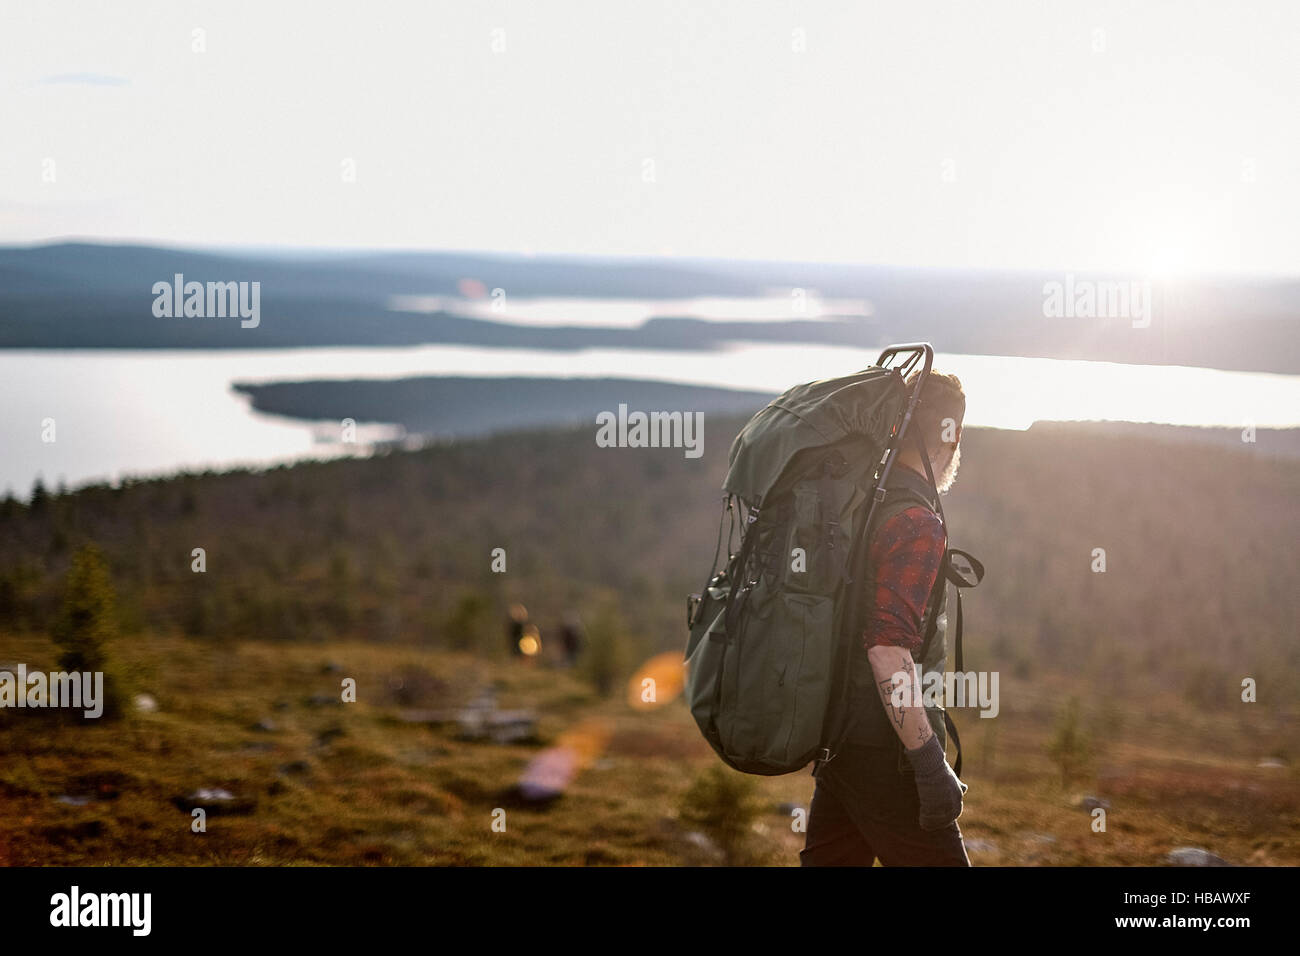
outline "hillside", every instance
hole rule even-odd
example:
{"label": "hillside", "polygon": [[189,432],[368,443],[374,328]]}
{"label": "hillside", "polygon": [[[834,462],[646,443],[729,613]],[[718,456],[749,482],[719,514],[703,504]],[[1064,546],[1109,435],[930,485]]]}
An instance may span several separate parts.
{"label": "hillside", "polygon": [[[191,475],[0,504],[0,658],[54,666],[50,640],[71,552],[87,540],[104,549],[122,611],[113,653],[131,690],[151,694],[158,709],[94,729],[0,721],[0,748],[10,755],[0,775],[0,858],[15,862],[710,863],[674,808],[698,773],[717,763],[677,700],[645,714],[630,709],[617,690],[639,661],[684,645],[684,596],[701,585],[714,547],[726,448],[740,421],[708,418],[704,458],[687,460],[677,449],[598,449],[589,428],[518,433],[359,460],[312,463],[260,473]],[[988,577],[966,600],[966,666],[1003,674],[1001,718],[990,721],[959,711],[972,789],[963,823],[977,863],[1157,863],[1171,847],[1195,843],[1240,863],[1299,863],[1300,651],[1295,643],[1299,464],[1246,447],[1212,454],[1204,445],[1059,425],[1019,433],[970,429],[958,482],[946,505],[955,542],[984,559]],[[484,683],[498,686],[504,706],[536,708],[542,745],[595,725],[600,739],[567,796],[551,810],[509,804],[511,788],[538,745],[469,744],[437,729],[400,723],[402,708],[460,706]],[[563,614],[581,612],[591,642],[575,673],[504,658],[506,606],[523,602],[549,650]],[[806,806],[812,780],[803,773],[755,784],[765,810],[754,829],[758,858],[790,863],[799,841],[774,809],[784,802]],[[202,785],[256,797],[256,809],[215,826],[208,842],[191,840],[172,798]],[[1066,785],[1044,750],[1070,698],[1078,698],[1094,761]],[[1101,839],[1071,802],[1082,788],[1113,802],[1111,837]],[[324,707],[342,675],[355,675],[364,694],[354,710]],[[495,839],[489,816],[499,806],[517,807],[515,839]],[[1259,704],[1240,703],[1242,678],[1258,680]],[[190,571],[195,547],[206,549],[206,573]],[[506,573],[490,570],[493,548],[508,554]],[[1107,572],[1090,570],[1097,547],[1106,548]]]}

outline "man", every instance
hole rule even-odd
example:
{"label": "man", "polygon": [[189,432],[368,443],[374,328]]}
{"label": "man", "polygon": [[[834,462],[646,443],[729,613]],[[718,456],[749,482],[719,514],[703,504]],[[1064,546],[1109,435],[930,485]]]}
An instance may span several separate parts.
{"label": "man", "polygon": [[[946,589],[941,571],[947,546],[946,535],[916,438],[922,439],[938,491],[947,492],[956,476],[965,397],[956,376],[930,373],[869,533],[866,580],[867,616],[862,638],[865,653],[856,653],[850,664],[849,713],[838,715],[850,728],[839,753],[819,768],[800,865],[881,865],[970,866],[957,822],[966,788],[945,760],[943,711],[924,708],[920,690],[921,673],[945,668]],[[895,690],[906,680],[912,693],[895,697]]]}

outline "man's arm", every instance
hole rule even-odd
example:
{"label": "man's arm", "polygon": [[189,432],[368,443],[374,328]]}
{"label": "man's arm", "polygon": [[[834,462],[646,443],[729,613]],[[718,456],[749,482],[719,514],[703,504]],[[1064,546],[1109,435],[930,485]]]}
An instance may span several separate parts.
{"label": "man's arm", "polygon": [[872,556],[876,569],[873,611],[864,636],[870,663],[888,720],[903,745],[913,770],[919,805],[918,823],[924,830],[937,830],[951,825],[962,813],[962,797],[967,788],[948,767],[943,749],[931,727],[923,705],[919,676],[911,654],[922,646],[924,612],[945,551],[946,537],[939,519],[923,508],[909,508],[882,525],[873,546]]}
{"label": "man's arm", "polygon": [[[921,648],[924,613],[942,561],[947,538],[938,516],[921,507],[912,507],[896,515],[879,528],[872,545],[872,560],[875,567],[874,592],[864,640],[877,688],[893,729],[907,749],[917,749],[934,735],[922,703],[919,674],[910,655]],[[903,684],[907,688],[898,707],[896,692]]]}
{"label": "man's arm", "polygon": [[[890,724],[906,749],[915,749],[924,745],[934,734],[922,703],[920,680],[909,650],[900,646],[878,645],[868,649],[868,657]],[[904,685],[908,685],[906,690],[895,699],[896,693]]]}

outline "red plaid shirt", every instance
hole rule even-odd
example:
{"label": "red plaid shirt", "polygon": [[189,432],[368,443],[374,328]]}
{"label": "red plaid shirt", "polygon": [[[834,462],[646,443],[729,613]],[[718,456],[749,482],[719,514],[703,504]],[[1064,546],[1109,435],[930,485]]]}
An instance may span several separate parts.
{"label": "red plaid shirt", "polygon": [[903,647],[911,651],[918,650],[923,642],[922,626],[926,605],[937,576],[946,548],[946,534],[940,518],[923,506],[908,507],[881,525],[873,537],[870,549],[870,560],[876,571],[873,585],[875,598],[863,637],[865,648],[882,645]]}

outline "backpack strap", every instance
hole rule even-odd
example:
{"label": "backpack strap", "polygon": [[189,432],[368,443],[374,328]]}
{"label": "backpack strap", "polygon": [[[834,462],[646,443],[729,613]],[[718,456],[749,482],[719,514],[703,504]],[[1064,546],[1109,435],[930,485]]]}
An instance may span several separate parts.
{"label": "backpack strap", "polygon": [[[957,588],[957,605],[954,639],[955,670],[963,672],[961,588],[977,585],[984,575],[983,565],[966,551],[945,548],[939,571],[926,607],[926,616],[923,623],[925,636],[922,651],[922,659],[937,629],[938,605],[945,591],[945,584],[951,582]],[[920,505],[936,513],[947,530],[935,479],[923,438],[917,429],[912,434],[924,466],[929,493],[925,494],[905,478],[897,485],[877,490],[878,502],[883,504],[882,494],[894,493],[893,502],[909,502]],[[844,685],[838,717],[844,724],[832,743],[823,749],[813,766],[813,777],[842,749],[860,714],[860,709],[848,709],[852,687],[851,670],[846,659],[844,670]],[[962,761],[960,737],[946,707],[944,713],[945,728],[955,747],[954,773],[960,776]],[[870,521],[863,538],[869,541],[879,526],[904,508],[888,507],[881,510],[881,521]],[[955,570],[950,561],[954,554],[960,555],[970,564],[974,578],[973,582]],[[851,613],[852,628],[848,642],[850,655],[857,634],[859,618]],[[860,605],[864,599],[863,595],[857,594],[853,606]]]}
{"label": "backpack strap", "polygon": [[[934,503],[900,475],[886,487],[879,490],[877,500],[878,508],[873,509],[863,533],[862,546],[863,573],[854,575],[849,581],[855,590],[850,606],[848,637],[841,667],[842,687],[838,708],[832,713],[833,719],[843,723],[828,746],[823,747],[813,766],[812,775],[817,776],[822,768],[839,753],[852,732],[861,713],[861,708],[850,708],[853,685],[851,657],[862,622],[861,610],[865,602],[865,595],[859,593],[869,576],[865,572],[868,565],[870,540],[885,522],[907,508],[918,505],[934,511]],[[930,634],[935,617],[935,590],[926,601],[926,617],[922,626]],[[943,582],[941,577],[936,582],[935,589],[942,594]]]}
{"label": "backpack strap", "polygon": [[[963,671],[961,638],[963,625],[961,591],[979,584],[985,573],[982,563],[967,552],[960,549],[948,549],[944,556],[943,570],[947,581],[953,585],[956,593],[955,646],[955,670]],[[957,570],[952,561],[953,556],[960,556],[969,566],[969,573]]]}
{"label": "backpack strap", "polygon": [[956,752],[953,771],[956,776],[960,777],[962,765],[962,755],[960,739],[955,725],[946,708],[944,711],[944,720],[947,733],[953,740]]}
{"label": "backpack strap", "polygon": [[[945,528],[945,535],[947,529],[937,488],[923,438],[918,430],[913,433],[924,466],[927,479],[935,492],[934,501],[937,513]],[[943,711],[945,729],[954,742],[955,756],[953,771],[956,776],[960,777],[962,762],[962,755],[960,737],[946,706]],[[954,642],[955,669],[959,672],[964,670],[962,662],[962,618],[960,589],[958,589]],[[949,580],[952,570],[950,562],[952,551],[946,548],[941,563],[939,572],[936,576],[936,586],[942,590],[945,583]],[[931,628],[935,627],[934,620],[937,615],[937,608],[931,619]],[[927,644],[933,636],[934,629],[927,637]],[[982,564],[980,570],[982,575]]]}
{"label": "backpack strap", "polygon": [[819,483],[819,495],[822,508],[827,547],[837,581],[842,578],[847,561],[842,548],[837,548],[838,526],[840,507],[836,494],[837,480],[842,476],[847,465],[842,456],[837,453],[823,460]]}

